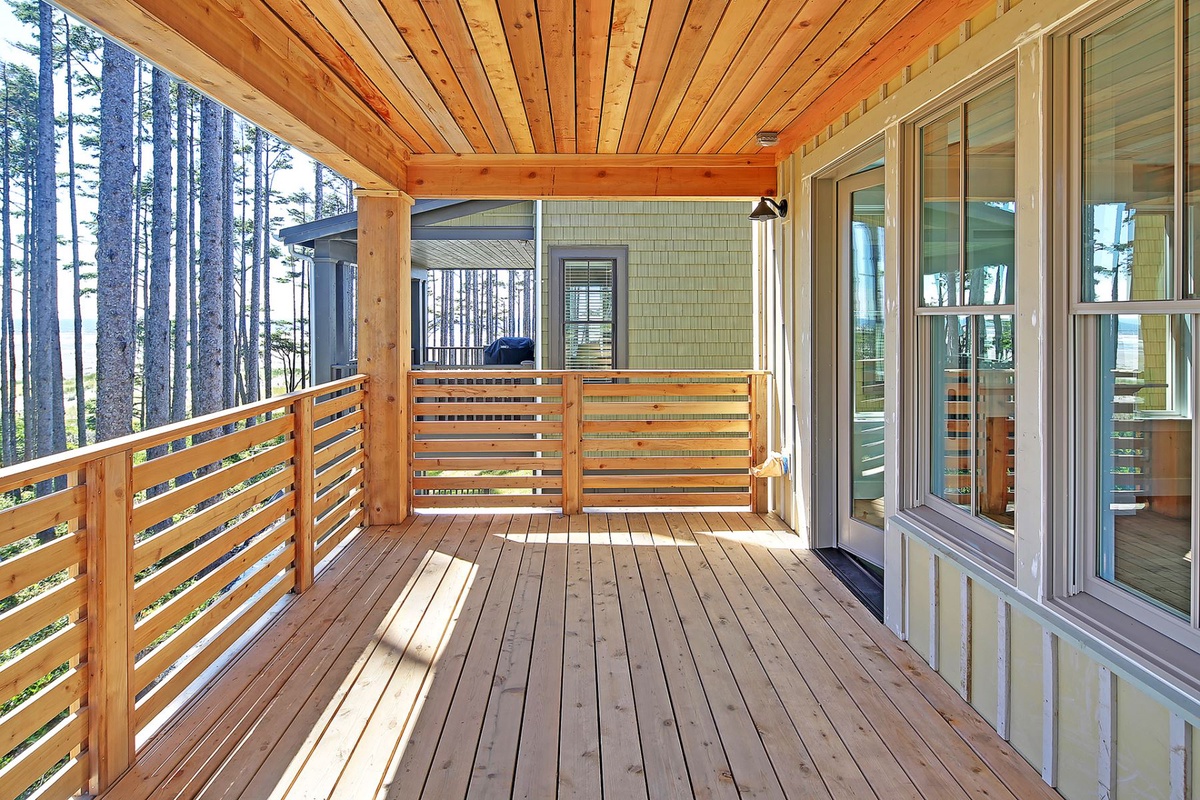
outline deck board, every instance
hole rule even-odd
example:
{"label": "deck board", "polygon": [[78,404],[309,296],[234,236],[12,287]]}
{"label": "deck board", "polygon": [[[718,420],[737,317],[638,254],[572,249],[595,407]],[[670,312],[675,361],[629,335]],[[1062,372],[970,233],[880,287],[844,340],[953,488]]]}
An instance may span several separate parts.
{"label": "deck board", "polygon": [[306,594],[296,598],[149,742],[134,767],[107,795],[111,798],[485,798],[610,797],[622,800],[670,798],[807,797],[858,798],[1057,797],[945,682],[868,613],[775,517],[708,511],[687,513],[433,515],[413,517],[403,527],[370,529],[349,543]]}

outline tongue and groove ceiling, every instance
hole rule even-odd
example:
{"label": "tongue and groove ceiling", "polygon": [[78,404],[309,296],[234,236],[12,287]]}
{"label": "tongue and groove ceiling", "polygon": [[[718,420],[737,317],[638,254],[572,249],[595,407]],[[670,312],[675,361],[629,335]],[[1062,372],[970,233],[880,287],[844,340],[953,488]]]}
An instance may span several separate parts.
{"label": "tongue and groove ceiling", "polygon": [[[982,4],[974,0],[586,0],[59,0],[61,5],[242,113],[344,171],[365,168],[352,177],[364,186],[394,186],[405,179],[404,168],[386,165],[397,160],[419,164],[423,155],[592,155],[576,164],[642,165],[616,156],[659,156],[643,164],[650,169],[693,163],[720,168],[769,166],[950,32]],[[782,132],[782,144],[764,150],[754,138],[762,130]],[[497,167],[533,164],[529,159],[497,158]]]}

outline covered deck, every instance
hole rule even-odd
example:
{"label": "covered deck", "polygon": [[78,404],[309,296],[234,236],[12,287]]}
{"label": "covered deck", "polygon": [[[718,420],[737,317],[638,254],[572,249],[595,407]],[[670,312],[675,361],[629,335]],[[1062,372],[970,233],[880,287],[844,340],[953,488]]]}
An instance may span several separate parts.
{"label": "covered deck", "polygon": [[130,771],[104,796],[109,798],[644,797],[1032,798],[1058,796],[950,687],[869,614],[776,517],[745,512],[650,513],[424,514],[398,526],[366,528],[329,561],[312,586],[215,671],[213,680],[146,743]]}

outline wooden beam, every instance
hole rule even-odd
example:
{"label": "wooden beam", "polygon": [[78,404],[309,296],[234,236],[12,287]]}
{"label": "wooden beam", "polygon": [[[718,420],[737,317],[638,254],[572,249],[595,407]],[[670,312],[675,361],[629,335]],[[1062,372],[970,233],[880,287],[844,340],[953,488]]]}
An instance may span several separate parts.
{"label": "wooden beam", "polygon": [[358,208],[359,344],[359,370],[368,376],[365,480],[367,525],[400,524],[411,510],[411,475],[407,412],[408,372],[411,366],[410,340],[411,260],[410,197],[403,194],[360,191]]}
{"label": "wooden beam", "polygon": [[777,176],[773,155],[737,156],[647,155],[556,156],[457,156],[421,155],[411,158],[408,177],[410,192],[423,198],[452,198],[459,197],[519,199],[551,197],[563,199],[710,198],[755,197],[777,193]]}
{"label": "wooden beam", "polygon": [[410,148],[374,111],[258,0],[57,0],[58,5],[255,123],[366,188],[405,188],[405,161]]}
{"label": "wooden beam", "polygon": [[[976,0],[926,0],[920,3],[848,69],[834,62],[823,66],[785,107],[802,109],[795,118],[782,125],[778,117],[766,124],[778,124],[781,131],[779,147],[774,148],[781,159],[821,130],[860,97],[898,75],[923,52],[934,46],[985,4]],[[817,90],[823,80],[829,80],[828,84]]]}

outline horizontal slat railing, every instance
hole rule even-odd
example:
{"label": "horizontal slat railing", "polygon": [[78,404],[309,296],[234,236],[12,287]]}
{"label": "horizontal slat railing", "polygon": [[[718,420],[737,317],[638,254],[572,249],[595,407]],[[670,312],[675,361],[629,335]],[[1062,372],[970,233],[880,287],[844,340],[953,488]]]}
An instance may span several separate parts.
{"label": "horizontal slat railing", "polygon": [[58,798],[106,788],[133,760],[135,735],[173,704],[289,591],[306,589],[322,561],[363,527],[364,512],[365,379],[359,376],[2,470],[0,472],[0,718],[0,800],[13,800],[36,788],[38,797]]}
{"label": "horizontal slat railing", "polygon": [[411,377],[411,441],[414,508],[499,507],[553,507],[570,514],[591,507],[659,508],[669,506],[724,506],[761,508],[764,498],[762,481],[752,479],[749,467],[766,459],[765,433],[766,373],[742,371],[454,371],[415,371]]}

